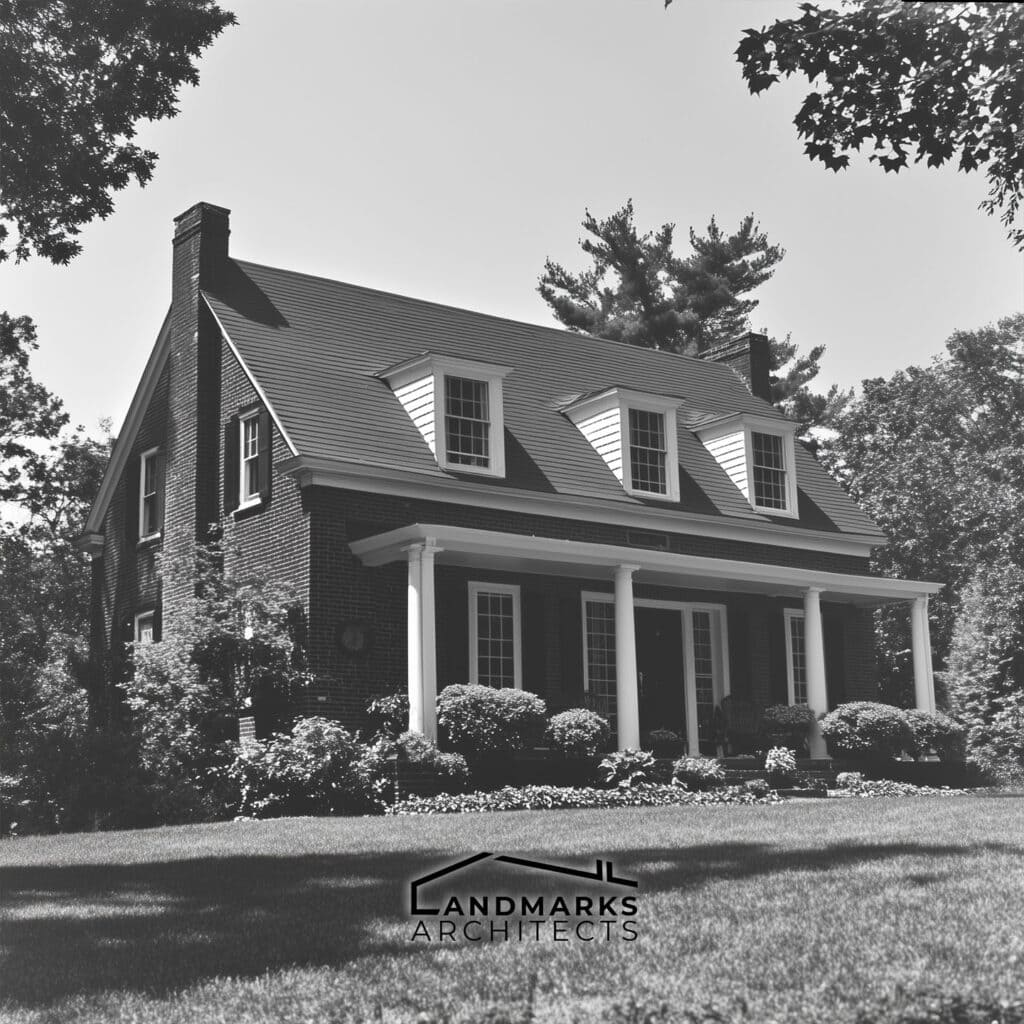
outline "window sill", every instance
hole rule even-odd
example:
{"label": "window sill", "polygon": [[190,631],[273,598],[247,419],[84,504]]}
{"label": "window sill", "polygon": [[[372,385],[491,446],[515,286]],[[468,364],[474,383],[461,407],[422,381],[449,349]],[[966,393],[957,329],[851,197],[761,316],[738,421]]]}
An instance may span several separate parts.
{"label": "window sill", "polygon": [[136,548],[139,549],[158,543],[162,540],[162,532],[157,532],[140,538],[137,542]]}
{"label": "window sill", "polygon": [[754,511],[760,514],[768,516],[792,519],[798,519],[800,514],[788,509],[771,508],[758,506],[752,504],[751,506]]}
{"label": "window sill", "polygon": [[249,515],[253,514],[263,508],[265,503],[262,498],[257,497],[241,503],[232,513],[234,518],[244,518]]}

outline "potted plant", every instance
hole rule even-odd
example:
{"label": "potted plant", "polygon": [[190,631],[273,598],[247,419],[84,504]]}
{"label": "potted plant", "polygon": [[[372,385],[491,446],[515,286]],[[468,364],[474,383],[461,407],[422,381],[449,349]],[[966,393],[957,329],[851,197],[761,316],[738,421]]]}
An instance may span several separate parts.
{"label": "potted plant", "polygon": [[786,747],[798,753],[805,749],[808,735],[815,720],[814,711],[805,705],[787,705],[777,704],[765,708],[762,717],[763,729],[766,740],[771,746]]}

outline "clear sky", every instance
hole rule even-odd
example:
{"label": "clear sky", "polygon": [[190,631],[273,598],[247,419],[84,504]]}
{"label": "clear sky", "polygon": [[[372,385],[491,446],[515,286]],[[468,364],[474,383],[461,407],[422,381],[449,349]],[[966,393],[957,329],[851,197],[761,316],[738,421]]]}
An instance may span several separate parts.
{"label": "clear sky", "polygon": [[675,221],[682,243],[689,225],[704,226],[713,213],[728,228],[752,210],[771,240],[786,246],[787,257],[760,295],[752,326],[807,345],[827,344],[821,382],[847,385],[931,358],[954,329],[976,327],[1024,307],[1024,263],[997,222],[975,209],[986,192],[982,176],[921,169],[890,176],[863,160],[839,176],[806,159],[791,122],[804,89],[797,83],[755,99],[747,93],[733,54],[743,29],[795,13],[797,0],[678,0],[665,11],[660,0],[293,0],[289,4],[222,0],[240,19],[201,59],[201,86],[183,92],[178,118],[142,129],[141,141],[161,154],[152,184],[119,193],[114,214],[83,232],[84,253],[64,269],[37,261],[0,268],[0,307],[36,319],[42,346],[33,363],[38,377],[65,400],[74,420],[90,427],[106,415],[119,427],[169,300],[172,218],[200,199],[232,209],[232,253],[244,258],[538,323],[552,322],[534,287],[546,256],[582,267],[577,245],[584,208],[607,215],[632,196],[641,227]]}

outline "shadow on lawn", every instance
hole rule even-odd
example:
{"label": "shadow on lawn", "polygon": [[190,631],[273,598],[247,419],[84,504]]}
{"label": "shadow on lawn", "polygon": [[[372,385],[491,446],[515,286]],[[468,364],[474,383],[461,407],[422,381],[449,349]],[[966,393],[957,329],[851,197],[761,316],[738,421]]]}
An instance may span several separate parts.
{"label": "shadow on lawn", "polygon": [[[4,902],[10,914],[1,931],[7,955],[0,970],[0,994],[11,1003],[37,1007],[73,994],[115,989],[160,994],[220,976],[253,977],[282,966],[338,965],[373,954],[412,956],[432,953],[433,945],[409,942],[414,926],[408,915],[408,881],[454,859],[451,853],[421,850],[387,853],[276,857],[257,855],[121,865],[14,868],[3,872]],[[900,857],[955,859],[991,852],[1019,856],[1024,850],[1011,845],[849,844],[786,850],[767,844],[734,842],[678,848],[605,848],[594,855],[613,858],[617,874],[640,878],[640,893],[692,889],[716,880],[753,878],[789,870],[823,871]],[[510,867],[485,863],[472,871],[473,892],[540,894],[545,891],[578,892],[536,876],[510,875]],[[552,851],[517,849],[519,856],[567,862]],[[914,884],[928,884],[943,874],[931,870],[913,874]],[[466,891],[466,880],[446,891]]]}

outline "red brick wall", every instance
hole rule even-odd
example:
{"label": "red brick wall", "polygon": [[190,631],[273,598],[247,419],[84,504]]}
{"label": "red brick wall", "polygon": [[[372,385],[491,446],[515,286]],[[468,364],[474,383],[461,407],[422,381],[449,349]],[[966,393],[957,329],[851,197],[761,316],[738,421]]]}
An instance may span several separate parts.
{"label": "red brick wall", "polygon": [[[404,564],[365,568],[349,551],[350,540],[417,522],[430,522],[621,545],[626,543],[626,528],[314,487],[305,493],[310,519],[310,648],[312,668],[319,678],[319,710],[357,725],[369,699],[404,687],[406,668],[406,568]],[[467,583],[470,579],[517,583],[522,589],[524,682],[554,706],[578,704],[582,696],[581,590],[612,590],[593,581],[459,569],[443,565],[443,555],[436,574],[437,618],[445,623],[438,636],[438,685],[468,681],[468,628]],[[762,701],[787,699],[782,602],[760,597],[637,586],[637,597],[705,601],[727,604],[732,690]],[[860,692],[873,684],[867,660],[858,651],[863,642],[870,653],[870,634],[863,635],[861,613],[845,606],[823,604],[828,646],[844,654],[830,664],[830,689]],[[865,574],[865,559],[703,538],[681,536],[674,539],[673,550],[696,554]],[[345,654],[337,641],[339,630],[350,620],[370,623],[374,638],[369,652]]]}

